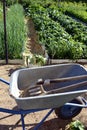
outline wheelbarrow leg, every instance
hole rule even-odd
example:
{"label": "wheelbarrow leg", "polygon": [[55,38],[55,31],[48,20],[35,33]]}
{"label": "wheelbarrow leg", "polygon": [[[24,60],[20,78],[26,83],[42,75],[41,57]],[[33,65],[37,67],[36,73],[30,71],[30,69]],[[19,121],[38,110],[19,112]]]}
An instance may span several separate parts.
{"label": "wheelbarrow leg", "polygon": [[50,110],[45,116],[36,126],[34,129],[34,130],[38,130],[39,128],[43,123],[49,115],[53,112],[54,108]]}
{"label": "wheelbarrow leg", "polygon": [[24,118],[24,115],[22,113],[21,116],[22,126],[23,130],[27,130],[25,128]]}

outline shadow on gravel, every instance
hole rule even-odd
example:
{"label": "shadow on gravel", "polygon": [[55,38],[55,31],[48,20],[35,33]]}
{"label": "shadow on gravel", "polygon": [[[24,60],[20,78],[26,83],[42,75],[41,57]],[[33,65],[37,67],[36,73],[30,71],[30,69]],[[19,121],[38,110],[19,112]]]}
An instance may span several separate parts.
{"label": "shadow on gravel", "polygon": [[[49,120],[44,122],[39,128],[38,130],[65,130],[67,124],[68,124],[72,121],[70,120],[63,120],[56,118]],[[21,120],[18,120],[15,124],[11,125],[3,125],[5,124],[0,125],[0,130],[22,130]],[[38,123],[36,123],[32,124],[34,123],[30,124],[26,124],[26,120],[25,122],[25,126],[26,130],[33,130],[36,128],[34,127],[38,125]]]}
{"label": "shadow on gravel", "polygon": [[[56,118],[49,120],[44,122],[39,128],[38,130],[65,130],[66,126],[72,121],[70,120],[64,120]],[[35,127],[30,128],[32,129],[27,129],[30,130],[34,130]],[[37,123],[37,125],[38,125],[38,124]]]}

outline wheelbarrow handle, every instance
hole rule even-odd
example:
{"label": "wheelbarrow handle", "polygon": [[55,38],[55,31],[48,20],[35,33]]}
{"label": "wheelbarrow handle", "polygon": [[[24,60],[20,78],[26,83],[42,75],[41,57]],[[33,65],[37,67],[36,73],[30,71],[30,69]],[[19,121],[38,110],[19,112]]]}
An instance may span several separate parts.
{"label": "wheelbarrow handle", "polygon": [[76,89],[82,86],[83,86],[87,85],[87,81],[82,81],[84,82],[81,82],[70,85],[60,88],[52,90],[49,91],[44,94],[48,94],[59,93],[67,92],[65,91],[71,91],[75,88]]}
{"label": "wheelbarrow handle", "polygon": [[36,85],[37,84],[38,85],[42,84],[46,85],[52,83],[63,82],[76,80],[85,79],[87,78],[87,75],[83,75],[79,76],[76,76],[63,78],[49,79],[44,80],[42,79],[41,81],[41,79],[37,81]]}
{"label": "wheelbarrow handle", "polygon": [[8,85],[10,85],[10,83],[2,78],[0,78],[0,81]]}

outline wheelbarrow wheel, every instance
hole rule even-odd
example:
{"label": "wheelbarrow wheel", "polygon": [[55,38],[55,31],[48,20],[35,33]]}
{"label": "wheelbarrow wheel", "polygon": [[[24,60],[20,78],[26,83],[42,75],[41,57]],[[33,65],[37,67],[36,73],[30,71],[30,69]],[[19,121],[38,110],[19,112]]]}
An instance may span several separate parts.
{"label": "wheelbarrow wheel", "polygon": [[[59,117],[57,118],[65,119],[68,120],[66,119],[71,119],[76,116],[81,112],[82,108],[77,106],[65,105],[64,105],[60,107],[55,109],[55,114]],[[83,104],[83,103],[81,99],[81,97],[78,97],[76,98],[71,101],[70,102],[70,103]]]}

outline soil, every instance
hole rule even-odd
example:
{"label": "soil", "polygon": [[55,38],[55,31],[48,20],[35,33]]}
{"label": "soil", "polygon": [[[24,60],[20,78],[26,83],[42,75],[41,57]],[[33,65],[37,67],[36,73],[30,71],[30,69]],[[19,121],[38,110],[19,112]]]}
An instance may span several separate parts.
{"label": "soil", "polygon": [[[44,122],[39,129],[40,130],[65,130],[68,124],[73,120],[77,120],[81,121],[84,125],[85,126],[85,130],[87,129],[87,109],[85,108],[83,108],[79,115],[75,117],[71,120],[64,120],[60,119],[56,116],[54,112],[53,111],[50,115]],[[20,119],[20,115],[13,115],[6,113],[1,112],[0,115],[0,130],[22,130],[21,122]],[[9,86],[1,82],[0,83],[0,108],[5,108],[10,109],[12,110],[17,108],[17,105],[14,99],[13,100],[11,96],[10,98],[9,91]],[[33,130],[35,126],[39,123],[44,116],[49,110],[45,110],[43,111],[27,114],[24,119],[25,119],[25,122],[26,130]],[[0,65],[0,77],[5,79],[6,81],[10,82],[10,77],[12,73],[16,70],[21,68],[21,66],[19,65]],[[85,67],[87,67],[86,65]]]}

